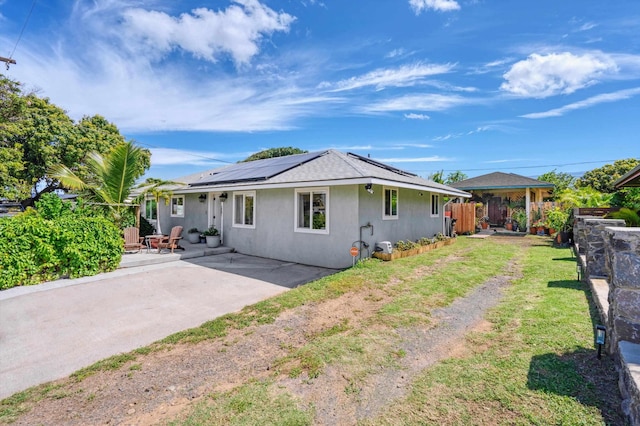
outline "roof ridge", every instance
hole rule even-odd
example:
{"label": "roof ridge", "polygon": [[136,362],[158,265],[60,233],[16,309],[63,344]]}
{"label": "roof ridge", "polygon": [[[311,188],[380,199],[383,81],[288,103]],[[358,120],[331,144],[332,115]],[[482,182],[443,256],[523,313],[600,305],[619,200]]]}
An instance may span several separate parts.
{"label": "roof ridge", "polygon": [[351,158],[346,154],[340,151],[332,149],[329,150],[329,151],[338,155],[345,163],[351,167],[358,173],[363,177],[367,175],[366,170],[362,168]]}

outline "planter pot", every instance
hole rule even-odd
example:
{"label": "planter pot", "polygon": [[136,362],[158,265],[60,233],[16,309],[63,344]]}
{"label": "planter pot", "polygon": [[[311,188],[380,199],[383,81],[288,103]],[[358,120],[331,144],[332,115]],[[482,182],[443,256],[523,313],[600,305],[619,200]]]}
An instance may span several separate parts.
{"label": "planter pot", "polygon": [[545,234],[545,228],[537,228],[537,235],[540,236],[544,236]]}
{"label": "planter pot", "polygon": [[200,243],[200,234],[198,233],[187,233],[187,239],[190,243],[195,244]]}
{"label": "planter pot", "polygon": [[489,225],[488,223],[485,222],[481,223],[482,230],[483,229],[488,229]]}
{"label": "planter pot", "polygon": [[537,227],[531,226],[530,228],[530,232],[532,235],[536,235],[537,233]]}
{"label": "planter pot", "polygon": [[220,244],[220,237],[219,235],[217,236],[206,236],[206,243],[207,247],[212,248],[218,247]]}
{"label": "planter pot", "polygon": [[513,224],[511,223],[506,223],[505,225],[505,229],[511,231],[513,230]]}

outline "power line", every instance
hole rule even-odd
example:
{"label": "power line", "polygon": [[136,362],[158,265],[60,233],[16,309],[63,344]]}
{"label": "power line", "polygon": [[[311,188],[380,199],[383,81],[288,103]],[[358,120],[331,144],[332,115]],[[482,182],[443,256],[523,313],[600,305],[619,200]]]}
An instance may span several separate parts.
{"label": "power line", "polygon": [[[503,170],[522,169],[538,168],[549,167],[561,167],[575,165],[594,164],[599,163],[603,163],[614,162],[618,160],[601,160],[599,161],[577,162],[571,163],[557,164],[553,164],[530,166],[501,167],[499,168]],[[496,170],[496,166],[492,168],[485,168],[463,169],[445,169],[441,171],[446,172],[451,172],[460,171],[464,172],[477,171],[481,171]],[[429,172],[432,170],[414,170],[412,171],[425,172]]]}
{"label": "power line", "polygon": [[[14,54],[21,39],[26,28],[28,22],[35,6],[36,0],[33,0],[28,14],[23,25],[18,38],[14,47],[14,48],[9,57],[10,60],[12,60]],[[9,64],[9,62],[7,62],[7,67]]]}

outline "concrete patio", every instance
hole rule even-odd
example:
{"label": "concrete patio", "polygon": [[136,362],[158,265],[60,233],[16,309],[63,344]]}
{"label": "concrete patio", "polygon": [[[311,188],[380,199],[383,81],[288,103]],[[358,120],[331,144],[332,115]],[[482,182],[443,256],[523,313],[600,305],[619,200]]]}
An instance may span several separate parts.
{"label": "concrete patio", "polygon": [[209,248],[204,243],[193,244],[181,239],[180,246],[184,249],[176,249],[173,254],[169,249],[163,249],[159,254],[157,249],[143,249],[139,252],[128,252],[123,254],[119,269],[150,265],[196,258],[206,256],[216,255],[235,252],[232,247],[221,246],[214,248]]}

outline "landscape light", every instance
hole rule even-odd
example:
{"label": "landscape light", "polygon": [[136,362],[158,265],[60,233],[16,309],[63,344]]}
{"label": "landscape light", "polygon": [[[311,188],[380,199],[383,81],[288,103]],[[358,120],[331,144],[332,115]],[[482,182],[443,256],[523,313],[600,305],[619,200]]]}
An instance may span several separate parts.
{"label": "landscape light", "polygon": [[598,350],[597,357],[599,360],[601,357],[601,349],[603,344],[604,346],[606,339],[606,327],[601,325],[596,325],[596,337],[595,342],[598,346]]}

